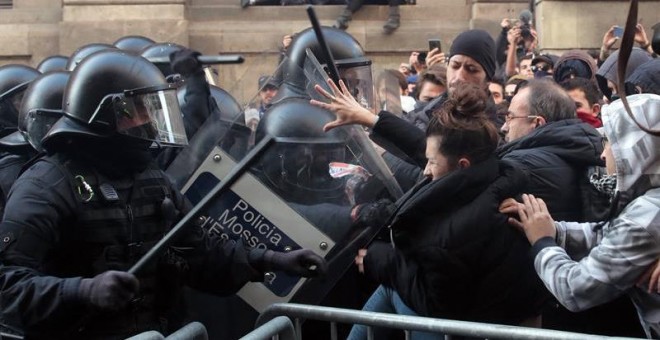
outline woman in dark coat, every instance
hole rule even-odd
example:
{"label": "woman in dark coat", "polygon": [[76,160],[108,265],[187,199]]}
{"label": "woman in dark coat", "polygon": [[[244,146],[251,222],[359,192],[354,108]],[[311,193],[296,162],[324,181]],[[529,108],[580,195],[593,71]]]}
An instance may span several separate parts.
{"label": "woman in dark coat", "polygon": [[[527,179],[524,174],[506,162],[497,159],[494,153],[498,143],[497,131],[484,112],[488,98],[484,90],[467,83],[456,88],[441,109],[435,112],[427,131],[425,180],[415,186],[397,202],[397,210],[389,225],[393,242],[375,242],[359,252],[356,262],[361,272],[381,284],[365,306],[364,310],[516,325],[539,316],[539,308],[546,295],[545,290],[536,276],[528,254],[529,246],[521,235],[507,226],[507,216],[498,211],[498,204],[509,195],[514,196],[523,190]],[[340,120],[352,111],[359,111],[344,88],[342,92],[333,84],[334,95],[319,90],[332,100],[330,104],[314,103],[336,112]],[[355,326],[348,339],[366,338],[365,326]],[[430,334],[413,333],[413,337]],[[360,121],[345,119],[349,124]]]}

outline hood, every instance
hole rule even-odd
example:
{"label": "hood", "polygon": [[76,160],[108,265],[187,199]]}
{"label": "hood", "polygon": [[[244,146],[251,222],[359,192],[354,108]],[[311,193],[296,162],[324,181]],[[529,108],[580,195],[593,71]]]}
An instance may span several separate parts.
{"label": "hood", "polygon": [[[603,107],[602,114],[605,133],[610,143],[616,163],[617,181],[617,190],[620,194],[619,203],[625,205],[648,190],[660,186],[660,141],[660,137],[655,137],[641,130],[629,116],[626,112],[620,99]],[[632,112],[635,118],[642,126],[656,130],[660,129],[660,95],[652,94],[640,94],[627,97]]]}
{"label": "hood", "polygon": [[558,83],[564,80],[564,74],[568,72],[567,67],[575,68],[571,64],[577,61],[581,62],[582,67],[589,71],[590,75],[589,79],[595,82],[595,76],[598,69],[596,63],[592,57],[587,53],[583,51],[579,50],[572,50],[565,53],[554,63],[553,74],[555,79]]}
{"label": "hood", "polygon": [[654,59],[647,62],[638,67],[631,75],[626,78],[626,94],[630,95],[637,94],[636,89],[628,90],[630,86],[641,88],[641,93],[651,93],[660,95],[660,59]]}
{"label": "hood", "polygon": [[546,124],[536,129],[526,136],[509,143],[502,145],[497,151],[498,156],[502,157],[511,152],[519,150],[537,149],[554,154],[561,158],[568,163],[575,166],[589,166],[596,165],[600,166],[604,165],[600,157],[602,150],[602,137],[594,127],[577,119],[567,119]]}
{"label": "hood", "polygon": [[[618,84],[617,65],[619,54],[619,50],[617,50],[608,57],[601,66],[596,74],[596,80],[601,91],[609,100],[611,97],[611,92],[607,85],[607,79],[615,84]],[[636,68],[649,61],[653,58],[645,51],[639,48],[633,48],[631,52],[625,74],[626,78],[634,72]],[[623,92],[624,89],[619,89],[619,92]]]}

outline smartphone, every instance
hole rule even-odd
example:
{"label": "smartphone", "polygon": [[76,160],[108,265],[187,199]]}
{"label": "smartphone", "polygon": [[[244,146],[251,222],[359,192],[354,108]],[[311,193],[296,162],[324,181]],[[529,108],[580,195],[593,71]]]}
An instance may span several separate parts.
{"label": "smartphone", "polygon": [[624,28],[617,26],[615,26],[613,32],[614,37],[622,38],[624,32]]}
{"label": "smartphone", "polygon": [[441,41],[440,39],[429,39],[428,42],[429,47],[429,51],[431,51],[436,48],[437,48],[439,52],[442,52]]}

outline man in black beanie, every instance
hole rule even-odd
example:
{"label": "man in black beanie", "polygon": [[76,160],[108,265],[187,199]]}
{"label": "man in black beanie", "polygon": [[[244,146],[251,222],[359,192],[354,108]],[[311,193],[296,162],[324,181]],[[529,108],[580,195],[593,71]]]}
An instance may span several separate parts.
{"label": "man in black beanie", "polygon": [[488,85],[488,81],[492,80],[496,68],[495,45],[494,41],[490,35],[485,31],[481,30],[469,30],[458,35],[451,46],[447,74],[447,80],[450,89],[454,87],[457,82],[463,82],[472,83],[486,88]]}
{"label": "man in black beanie", "polygon": [[[458,35],[451,45],[446,73],[447,89],[448,92],[459,83],[472,83],[484,89],[488,88],[489,81],[492,80],[496,68],[495,45],[494,40],[486,31],[480,30],[468,30]],[[424,118],[424,114],[427,119],[416,119],[417,122],[424,121],[429,122],[433,112],[441,107],[447,97],[448,93],[443,93],[424,106],[408,113],[407,117],[419,117]],[[488,104],[486,112],[499,130],[503,122],[499,121],[496,115],[496,104],[491,100]],[[418,126],[424,131],[426,126]],[[379,139],[377,133],[374,138]]]}
{"label": "man in black beanie", "polygon": [[[484,89],[488,88],[489,81],[493,78],[496,66],[495,45],[493,38],[486,31],[480,30],[468,30],[458,35],[452,44],[449,55],[446,76],[447,86],[447,92],[442,94],[431,101],[426,105],[413,111],[408,113],[407,117],[426,117],[426,119],[416,119],[417,122],[424,121],[429,122],[434,111],[440,108],[447,98],[449,92],[459,83],[469,83],[474,84]],[[487,106],[486,112],[491,120],[496,126],[499,129],[503,123],[496,115],[497,108],[494,102],[490,100]],[[372,136],[377,140],[382,141],[378,133]],[[418,126],[424,131],[426,126]]]}

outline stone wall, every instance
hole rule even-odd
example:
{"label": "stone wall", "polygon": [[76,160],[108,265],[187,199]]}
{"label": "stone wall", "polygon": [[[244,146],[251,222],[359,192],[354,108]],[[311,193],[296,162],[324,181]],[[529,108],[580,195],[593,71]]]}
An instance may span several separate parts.
{"label": "stone wall", "polygon": [[[14,8],[0,11],[0,64],[15,62],[36,65],[47,56],[57,54],[69,55],[79,46],[93,42],[111,43],[122,36],[135,34],[147,36],[159,42],[173,42],[189,46],[206,54],[228,53],[245,55],[245,64],[217,67],[218,82],[240,101],[245,103],[256,91],[258,75],[272,73],[279,59],[278,45],[283,35],[299,31],[310,26],[304,6],[260,6],[241,8],[238,0],[14,0]],[[363,46],[367,54],[378,68],[396,68],[400,62],[407,61],[410,51],[427,49],[427,38],[440,38],[446,51],[457,33],[469,28],[484,28],[494,36],[500,32],[499,24],[502,18],[516,18],[521,10],[529,7],[529,0],[418,0],[415,6],[401,6],[402,25],[394,34],[387,36],[382,33],[382,26],[387,16],[387,6],[366,6],[355,15],[348,30]],[[616,0],[582,1],[536,0],[537,12],[536,22],[542,48],[557,51],[573,48],[598,48],[604,31],[613,24],[623,25],[628,1]],[[640,17],[648,29],[660,19],[660,0],[640,1]],[[343,6],[316,6],[316,14],[323,25],[331,25]]]}

